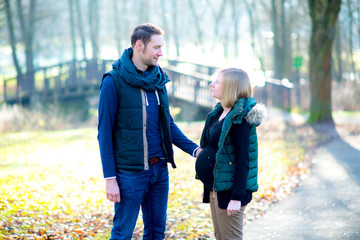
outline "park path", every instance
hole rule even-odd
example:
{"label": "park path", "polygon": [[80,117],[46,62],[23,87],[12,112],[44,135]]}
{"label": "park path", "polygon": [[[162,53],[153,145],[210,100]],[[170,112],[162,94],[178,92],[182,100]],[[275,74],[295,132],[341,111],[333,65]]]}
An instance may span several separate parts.
{"label": "park path", "polygon": [[326,239],[337,240],[347,239],[356,240],[360,240],[360,135],[353,136],[345,135],[347,136],[338,137],[326,144],[318,148],[312,157],[312,173],[309,178],[303,180],[298,188],[286,199],[270,207],[263,217],[247,224],[244,229],[244,239],[249,240],[255,240],[259,239],[264,240],[270,239],[283,240],[316,240]]}

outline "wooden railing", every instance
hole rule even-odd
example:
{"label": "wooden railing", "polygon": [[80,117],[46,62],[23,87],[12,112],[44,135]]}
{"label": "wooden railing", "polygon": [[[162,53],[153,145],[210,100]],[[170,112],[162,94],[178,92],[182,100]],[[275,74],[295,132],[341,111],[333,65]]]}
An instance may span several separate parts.
{"label": "wooden railing", "polygon": [[215,105],[216,101],[211,95],[211,90],[210,85],[212,81],[211,76],[205,74],[197,73],[192,73],[185,71],[179,71],[176,67],[168,66],[164,69],[172,81],[170,83],[167,87],[169,96],[176,99],[181,99],[195,104],[204,107],[210,108]]}
{"label": "wooden railing", "polygon": [[203,65],[203,64],[191,62],[183,60],[175,59],[177,60],[171,59],[166,59],[162,60],[165,61],[167,66],[176,67],[177,70],[180,71],[184,71],[189,72],[202,74],[210,76],[214,74],[219,68],[215,66]]}
{"label": "wooden railing", "polygon": [[272,78],[267,78],[263,87],[256,86],[253,88],[254,92],[254,96],[257,101],[262,103],[266,105],[266,106],[270,106],[278,108],[285,110],[291,110],[291,95],[293,87],[291,83]]}
{"label": "wooden railing", "polygon": [[[191,63],[183,61],[173,60],[167,60],[168,64],[166,71],[171,79],[169,95],[175,98],[182,99],[200,106],[212,108],[216,104],[216,100],[212,98],[210,85],[216,76],[212,76],[220,68],[195,63]],[[254,86],[254,96],[257,101],[269,106],[271,106],[282,109],[287,110],[291,108],[291,93],[293,87],[291,83],[268,77],[264,81],[264,86]]]}
{"label": "wooden railing", "polygon": [[103,60],[93,64],[90,62],[82,61],[76,62],[74,66],[73,63],[69,62],[46,67],[43,67],[36,70],[34,76],[35,78],[34,87],[31,91],[22,89],[21,84],[17,84],[18,80],[16,77],[5,79],[3,88],[4,94],[4,101],[9,104],[18,103],[23,104],[29,102],[31,97],[36,96],[45,101],[57,101],[65,99],[84,96],[99,93],[99,82],[103,73],[110,68],[112,61],[108,60]]}
{"label": "wooden railing", "polygon": [[[25,103],[29,101],[31,97],[35,96],[42,101],[51,101],[55,102],[75,98],[90,96],[99,94],[99,87],[102,74],[111,69],[112,60],[102,60],[94,64],[84,61],[76,62],[75,66],[71,63],[65,63],[38,69],[35,74],[35,86],[33,92],[23,91],[19,85],[17,85],[17,78],[4,79],[4,101],[7,103]],[[216,100],[212,98],[210,85],[213,80],[213,75],[218,68],[215,67],[175,60],[166,60],[165,64],[161,63],[161,65],[172,81],[167,86],[169,98],[183,100],[195,105],[211,109],[216,104]],[[267,78],[263,87],[254,86],[254,95],[258,102],[262,102],[266,105],[284,109],[290,109],[291,85],[285,83],[279,80]]]}

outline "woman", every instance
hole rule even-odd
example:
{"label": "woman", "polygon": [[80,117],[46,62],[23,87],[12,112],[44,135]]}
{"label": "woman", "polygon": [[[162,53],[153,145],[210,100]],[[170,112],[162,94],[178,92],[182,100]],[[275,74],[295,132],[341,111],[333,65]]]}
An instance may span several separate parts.
{"label": "woman", "polygon": [[216,240],[235,239],[243,239],[243,221],[245,206],[252,200],[252,192],[257,191],[257,142],[256,127],[259,126],[264,115],[264,109],[258,105],[252,96],[252,88],[247,74],[243,70],[234,68],[228,68],[220,70],[215,81],[211,84],[212,90],[212,96],[220,101],[208,115],[205,124],[201,138],[200,144],[202,149],[196,161],[196,177],[202,181],[204,185],[204,197],[203,202],[210,202],[211,213],[215,234]]}

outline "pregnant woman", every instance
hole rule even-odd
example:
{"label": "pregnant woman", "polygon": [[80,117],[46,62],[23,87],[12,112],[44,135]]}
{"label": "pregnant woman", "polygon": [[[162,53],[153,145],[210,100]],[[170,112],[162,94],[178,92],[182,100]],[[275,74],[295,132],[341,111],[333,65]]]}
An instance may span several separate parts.
{"label": "pregnant woman", "polygon": [[214,227],[215,236],[217,240],[243,239],[243,221],[245,206],[252,200],[252,193],[258,190],[257,177],[258,148],[256,127],[259,126],[264,116],[264,107],[256,102],[252,95],[252,88],[247,73],[241,69],[233,68],[227,68],[219,71],[216,80],[211,84],[213,97],[219,100],[219,102],[212,111],[208,114],[202,134],[200,143],[202,150],[197,158],[195,166],[196,172],[196,178],[201,180],[204,185],[204,197],[203,202],[210,203],[211,214]]}

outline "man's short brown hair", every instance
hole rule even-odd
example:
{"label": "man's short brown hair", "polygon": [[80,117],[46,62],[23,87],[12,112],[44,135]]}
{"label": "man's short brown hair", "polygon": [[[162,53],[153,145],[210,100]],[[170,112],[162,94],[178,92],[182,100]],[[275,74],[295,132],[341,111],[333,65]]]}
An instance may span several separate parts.
{"label": "man's short brown hair", "polygon": [[163,34],[163,30],[160,28],[150,23],[143,23],[145,24],[141,24],[135,27],[131,35],[131,43],[132,47],[134,47],[137,40],[140,40],[144,43],[145,47],[150,40],[152,35],[161,35]]}

